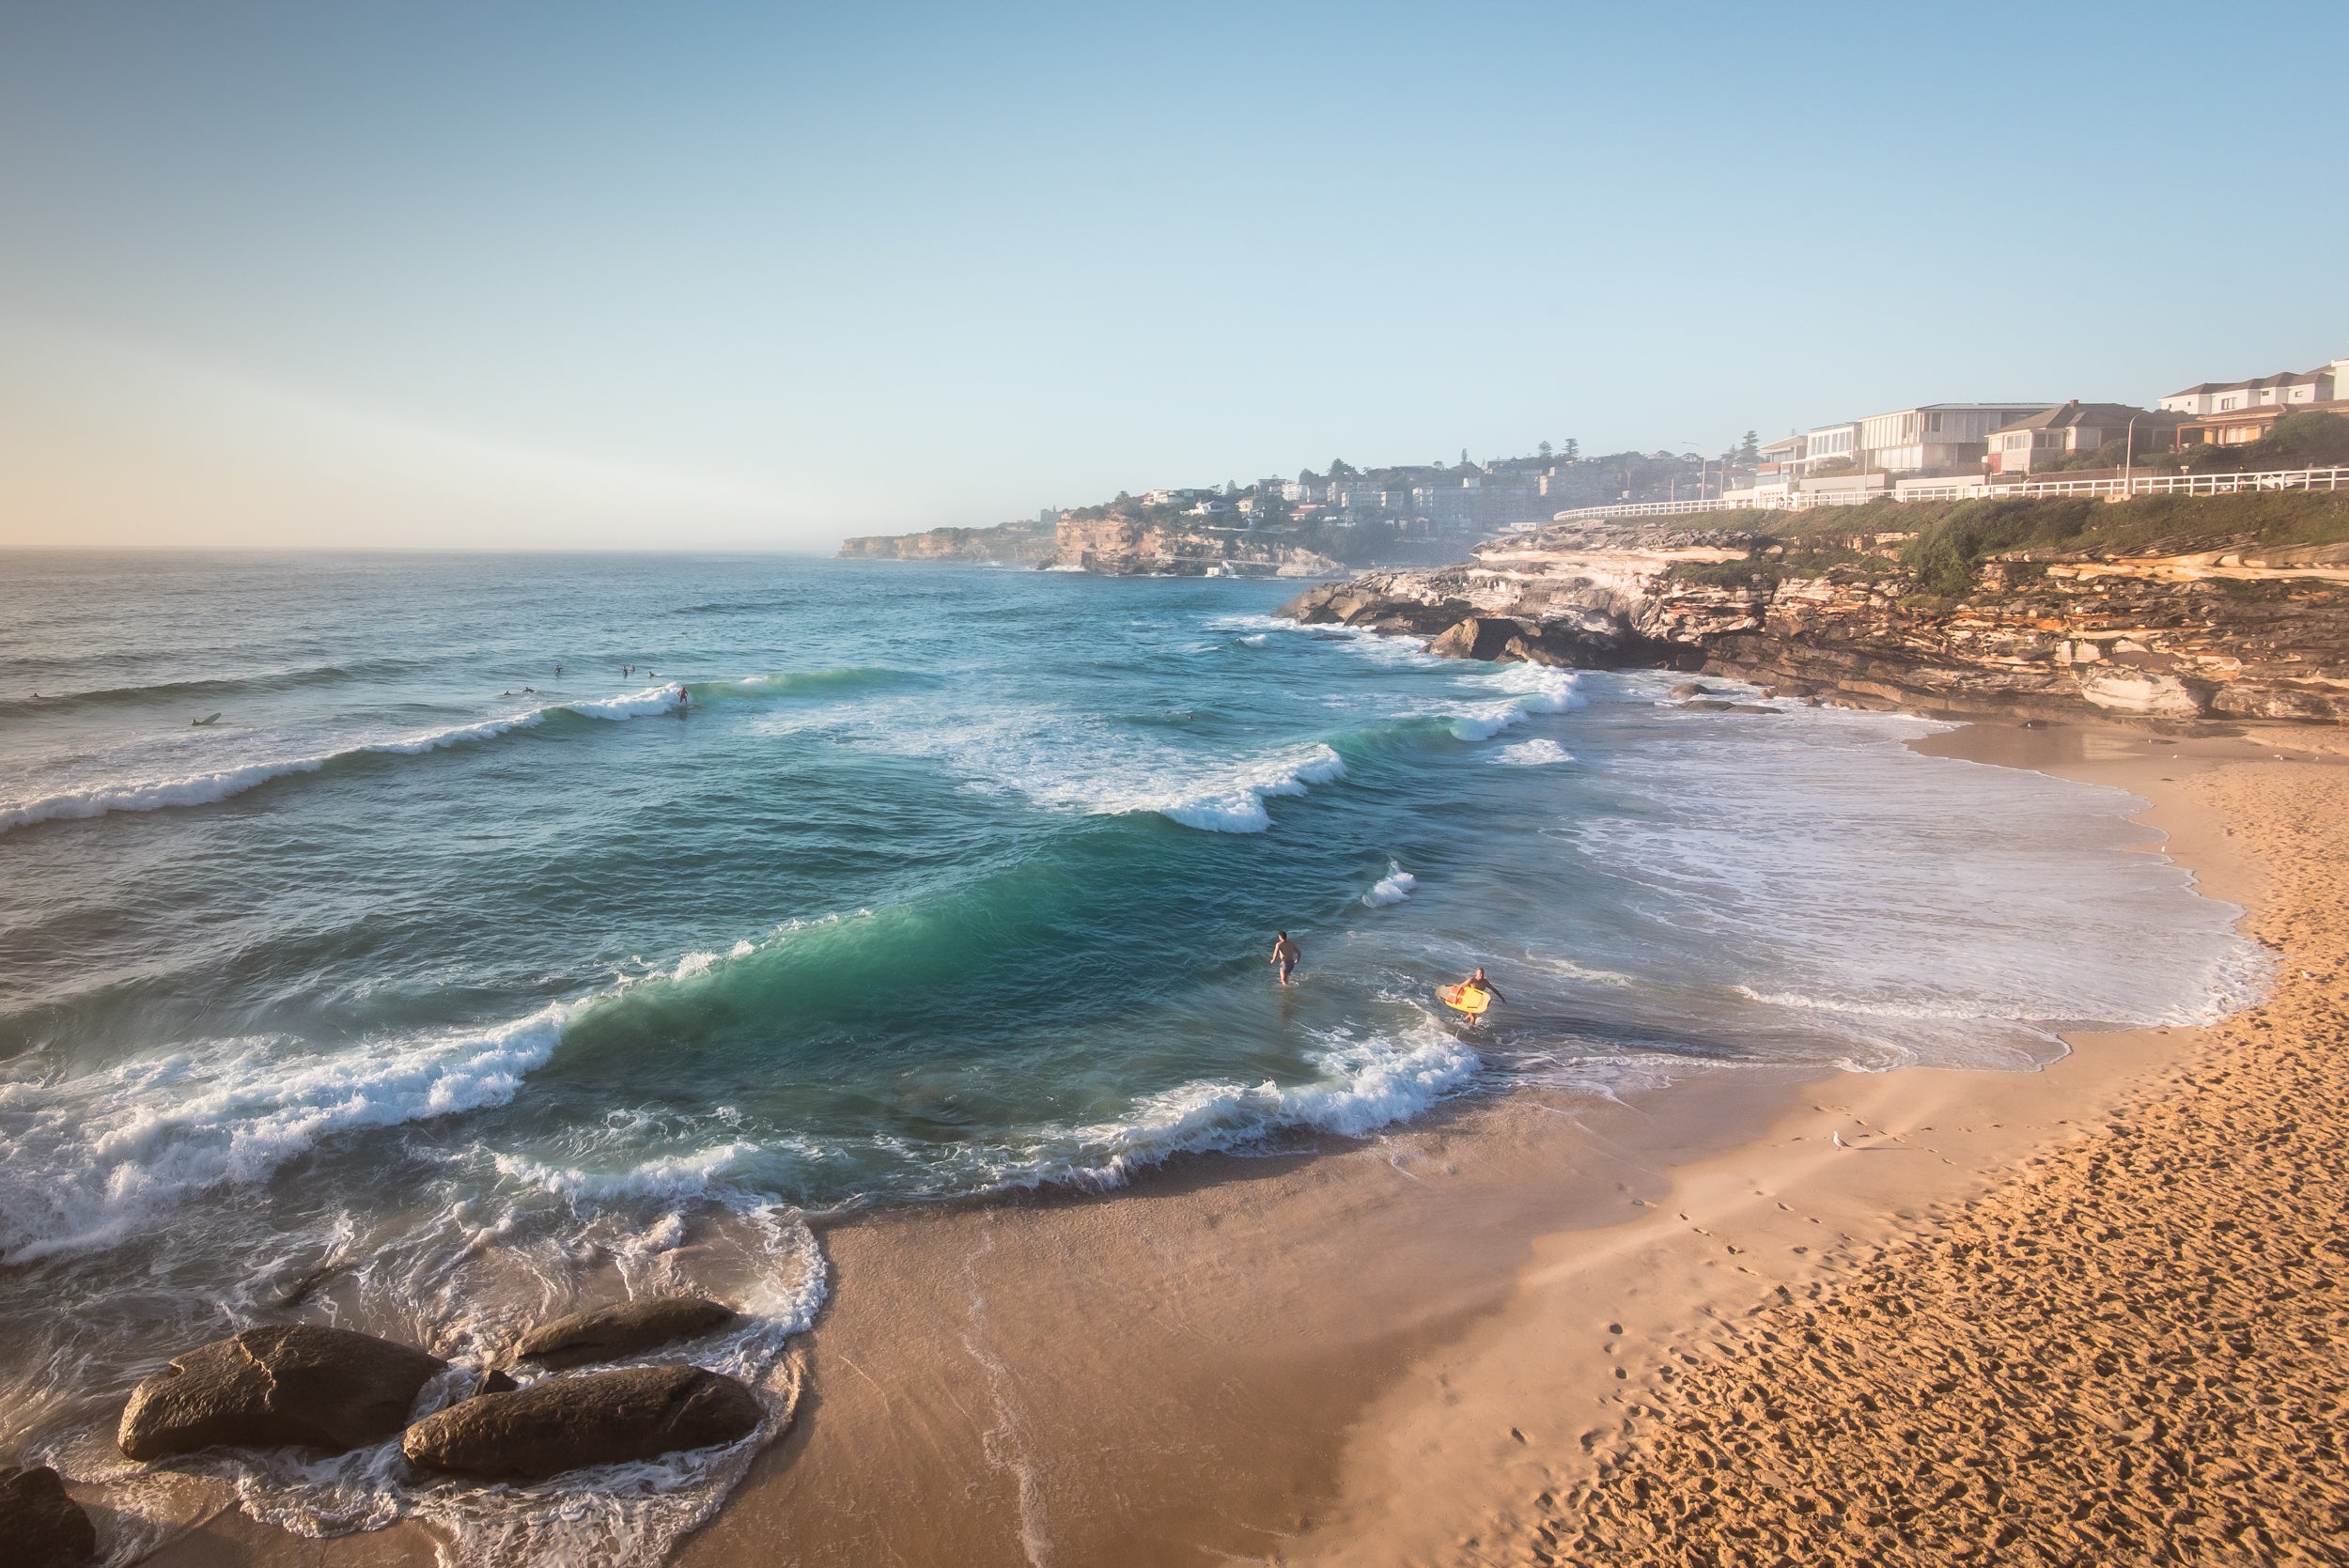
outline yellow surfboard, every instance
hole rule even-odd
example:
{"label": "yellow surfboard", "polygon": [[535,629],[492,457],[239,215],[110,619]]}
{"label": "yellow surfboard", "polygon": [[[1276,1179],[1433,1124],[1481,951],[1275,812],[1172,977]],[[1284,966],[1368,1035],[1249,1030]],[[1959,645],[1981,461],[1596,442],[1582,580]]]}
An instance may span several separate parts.
{"label": "yellow surfboard", "polygon": [[1470,1017],[1476,1017],[1486,1011],[1491,1001],[1491,993],[1465,983],[1439,988],[1437,995],[1444,1005]]}

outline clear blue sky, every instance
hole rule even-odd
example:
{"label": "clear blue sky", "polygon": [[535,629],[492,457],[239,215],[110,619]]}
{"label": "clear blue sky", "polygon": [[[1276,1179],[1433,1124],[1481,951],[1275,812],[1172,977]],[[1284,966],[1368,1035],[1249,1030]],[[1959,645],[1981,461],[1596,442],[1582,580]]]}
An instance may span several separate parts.
{"label": "clear blue sky", "polygon": [[1701,447],[1928,400],[2076,396],[2144,402],[2189,382],[2307,367],[2349,351],[2349,5],[2315,0],[2230,9],[2187,5],[1146,7],[4,3],[0,13],[0,542],[607,543],[826,546],[843,533],[992,520],[1155,485],[1243,480],[1297,467],[1504,455],[1574,436],[1586,449]]}

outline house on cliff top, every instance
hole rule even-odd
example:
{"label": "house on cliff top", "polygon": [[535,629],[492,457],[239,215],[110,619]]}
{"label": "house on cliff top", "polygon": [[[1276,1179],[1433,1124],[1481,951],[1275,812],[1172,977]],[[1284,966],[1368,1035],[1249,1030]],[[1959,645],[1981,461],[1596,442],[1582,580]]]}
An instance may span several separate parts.
{"label": "house on cliff top", "polygon": [[2130,451],[2140,454],[2171,448],[2184,416],[2175,412],[2145,410],[2111,403],[2082,403],[2077,399],[2002,426],[1987,437],[1986,468],[1991,474],[2025,474],[2055,458],[2113,446],[2116,464]]}

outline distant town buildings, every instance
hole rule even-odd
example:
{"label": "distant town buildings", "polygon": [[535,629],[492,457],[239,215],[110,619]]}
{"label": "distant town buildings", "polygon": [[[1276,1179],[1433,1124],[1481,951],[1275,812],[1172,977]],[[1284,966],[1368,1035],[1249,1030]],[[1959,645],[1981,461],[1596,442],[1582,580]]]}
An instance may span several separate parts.
{"label": "distant town buildings", "polygon": [[[2263,439],[2284,416],[2306,410],[2349,414],[2349,356],[2311,371],[2189,387],[2162,398],[2156,408],[2075,399],[1925,403],[1814,427],[1764,443],[1753,431],[1719,458],[1665,450],[1583,457],[1573,440],[1525,458],[1360,469],[1333,459],[1328,470],[1206,487],[1164,488],[1067,514],[1047,507],[1040,522],[1109,520],[1235,537],[1287,530],[1307,540],[1321,530],[1383,530],[1392,540],[1457,538],[1624,504],[1672,511],[1849,503],[1912,493],[1947,499],[1952,489],[2061,470],[2062,480],[2098,484],[2097,473],[2201,442],[2230,444]],[[1357,534],[1346,536],[1362,549],[1384,550],[1389,544]],[[1311,548],[1339,551],[1339,535]]]}

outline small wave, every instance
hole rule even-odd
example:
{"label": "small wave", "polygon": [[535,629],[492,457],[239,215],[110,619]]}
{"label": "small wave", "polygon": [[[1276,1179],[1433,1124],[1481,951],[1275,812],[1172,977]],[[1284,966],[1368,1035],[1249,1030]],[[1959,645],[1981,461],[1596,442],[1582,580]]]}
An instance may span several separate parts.
{"label": "small wave", "polygon": [[1388,874],[1362,895],[1361,902],[1367,907],[1376,908],[1398,903],[1408,897],[1416,885],[1416,878],[1412,874],[1403,871],[1397,862],[1391,861]]}
{"label": "small wave", "polygon": [[606,1202],[621,1199],[673,1199],[708,1197],[742,1160],[760,1152],[758,1144],[734,1141],[690,1154],[648,1159],[622,1171],[598,1172],[552,1165],[505,1152],[494,1156],[495,1168],[507,1178],[536,1186],[567,1199]]}
{"label": "small wave", "polygon": [[1512,743],[1492,753],[1488,760],[1496,764],[1518,766],[1540,766],[1573,762],[1574,756],[1554,741],[1545,737]]}
{"label": "small wave", "polygon": [[59,1083],[0,1082],[0,1252],[12,1262],[109,1247],[179,1201],[221,1187],[257,1184],[333,1134],[435,1118],[507,1103],[526,1075],[549,1060],[573,1010],[558,1004],[502,1026],[331,1053],[290,1053],[266,1040],[239,1040],[141,1061]]}
{"label": "small wave", "polygon": [[1197,1082],[1143,1097],[1125,1121],[1079,1129],[1080,1144],[1093,1152],[1082,1162],[1049,1174],[1047,1180],[1091,1188],[1120,1187],[1136,1172],[1179,1154],[1241,1151],[1285,1129],[1303,1128],[1359,1138],[1414,1116],[1464,1087],[1481,1065],[1477,1056],[1439,1031],[1414,1044],[1375,1039],[1348,1039],[1309,1057],[1322,1076],[1305,1084]]}
{"label": "small wave", "polygon": [[117,812],[142,812],[216,803],[279,778],[319,771],[335,765],[375,755],[419,755],[455,746],[490,739],[565,715],[615,722],[669,712],[682,706],[683,686],[661,686],[606,699],[552,705],[508,716],[308,755],[259,760],[233,768],[88,787],[0,807],[0,832],[43,821],[91,818]]}
{"label": "small wave", "polygon": [[1111,810],[1148,809],[1188,827],[1206,831],[1239,833],[1264,832],[1271,824],[1264,800],[1271,796],[1301,796],[1314,784],[1346,777],[1346,766],[1336,752],[1325,744],[1317,744],[1303,753],[1268,759],[1245,768],[1237,779],[1205,791],[1158,799],[1137,806],[1118,806]]}
{"label": "small wave", "polygon": [[904,672],[883,667],[847,667],[761,675],[731,680],[691,683],[688,689],[695,705],[780,696],[817,696],[899,686],[913,678]]}
{"label": "small wave", "polygon": [[1529,664],[1508,665],[1481,682],[1510,694],[1478,704],[1455,718],[1450,727],[1455,738],[1471,742],[1485,740],[1535,714],[1561,712],[1584,706],[1587,699],[1578,691],[1579,672]]}
{"label": "small wave", "polygon": [[0,699],[0,715],[26,712],[50,712],[79,706],[104,707],[228,698],[248,691],[278,691],[401,673],[416,667],[412,660],[379,660],[354,665],[330,665],[202,678],[45,693],[40,696]]}

